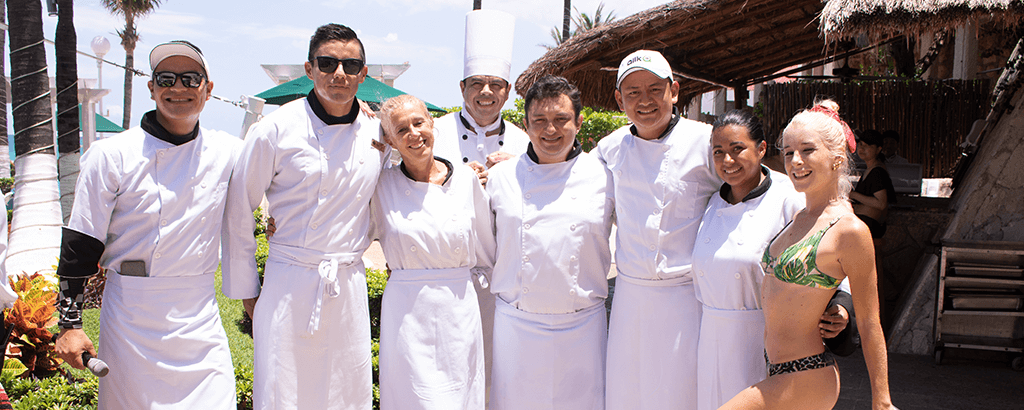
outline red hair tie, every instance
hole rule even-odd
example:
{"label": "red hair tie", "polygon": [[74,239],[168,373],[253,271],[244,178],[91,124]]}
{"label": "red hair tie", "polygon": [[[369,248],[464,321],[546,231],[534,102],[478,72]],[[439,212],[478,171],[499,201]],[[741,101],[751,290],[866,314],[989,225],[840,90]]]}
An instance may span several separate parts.
{"label": "red hair tie", "polygon": [[856,139],[853,132],[846,122],[842,120],[837,112],[821,105],[817,105],[810,109],[810,111],[826,114],[841,124],[842,127],[847,140],[848,147],[851,153],[856,152]]}

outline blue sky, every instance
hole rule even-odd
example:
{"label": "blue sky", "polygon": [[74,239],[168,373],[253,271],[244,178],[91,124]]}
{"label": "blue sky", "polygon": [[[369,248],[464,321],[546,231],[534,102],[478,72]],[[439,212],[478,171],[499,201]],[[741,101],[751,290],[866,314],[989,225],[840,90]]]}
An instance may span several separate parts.
{"label": "blue sky", "polygon": [[[472,9],[473,0],[297,0],[276,2],[258,1],[166,0],[157,10],[137,23],[141,40],[135,52],[136,66],[148,72],[148,54],[153,46],[167,40],[188,39],[202,48],[210,63],[215,94],[236,101],[242,95],[253,95],[274,86],[259,64],[300,64],[305,60],[309,37],[318,25],[332,22],[347,25],[357,31],[366,48],[368,64],[410,63],[412,67],[396,80],[395,87],[439,106],[453,106],[462,104],[458,84],[461,79],[464,44],[465,14]],[[482,0],[483,8],[504,10],[516,16],[516,29],[512,71],[513,80],[546,50],[538,44],[553,42],[549,33],[551,27],[560,26],[563,2],[558,0]],[[105,36],[112,44],[107,60],[124,64],[124,51],[115,32],[124,24],[109,14],[98,0],[75,1],[75,19],[79,50],[91,54],[90,42],[96,36]],[[244,114],[242,109],[221,101],[209,100],[200,121],[203,127],[238,133]],[[114,123],[121,123],[123,71],[106,64],[103,69],[103,87],[112,91],[102,100]],[[142,114],[154,108],[146,86],[147,78],[135,77],[133,91],[132,124],[137,125]],[[607,0],[605,8],[621,18],[663,3],[656,0]],[[80,78],[97,78],[95,60],[79,56],[78,69]],[[600,0],[574,0],[572,5],[589,14],[597,8]],[[57,18],[44,16],[44,37],[53,39]],[[48,45],[48,62],[53,76],[53,49]],[[275,108],[268,106],[264,114]],[[9,62],[5,74],[9,76]]]}

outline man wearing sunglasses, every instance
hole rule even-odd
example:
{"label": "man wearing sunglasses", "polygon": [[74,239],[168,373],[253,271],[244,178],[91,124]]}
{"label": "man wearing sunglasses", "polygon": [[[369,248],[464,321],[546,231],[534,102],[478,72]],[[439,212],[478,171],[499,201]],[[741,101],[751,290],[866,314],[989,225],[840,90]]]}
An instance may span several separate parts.
{"label": "man wearing sunglasses", "polygon": [[82,157],[72,214],[63,232],[61,253],[57,271],[61,292],[58,299],[60,333],[55,346],[56,354],[76,368],[83,368],[82,352],[97,355],[94,345],[81,329],[82,296],[87,278],[97,273],[97,265],[107,273],[100,320],[102,347],[99,357],[109,364],[109,375],[99,379],[99,408],[179,408],[232,409],[236,407],[234,373],[228,345],[215,298],[214,275],[219,263],[218,251],[227,185],[241,141],[237,137],[199,127],[199,117],[212,89],[209,66],[201,51],[189,42],[175,41],[157,45],[149,55],[153,77],[147,84],[157,108],[144,115],[139,126],[94,144]]}
{"label": "man wearing sunglasses", "polygon": [[[319,27],[310,41],[305,71],[315,86],[306,98],[286,104],[254,125],[248,133],[229,185],[224,227],[224,293],[230,298],[241,299],[253,319],[254,353],[254,408],[347,409],[370,409],[372,398],[371,360],[366,278],[361,256],[368,246],[369,204],[380,172],[387,163],[390,150],[379,141],[380,122],[361,113],[355,94],[367,74],[364,49],[355,32],[342,25],[330,24]],[[278,227],[271,239],[262,286],[253,257],[255,250],[253,212],[265,194]]]}

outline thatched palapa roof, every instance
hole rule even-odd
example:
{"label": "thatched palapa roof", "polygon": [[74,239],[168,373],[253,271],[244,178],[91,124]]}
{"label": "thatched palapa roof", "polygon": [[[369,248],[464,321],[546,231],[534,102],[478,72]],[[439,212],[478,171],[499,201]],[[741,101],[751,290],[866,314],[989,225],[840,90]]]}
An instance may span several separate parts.
{"label": "thatched palapa roof", "polygon": [[767,77],[785,68],[826,58],[825,44],[818,31],[818,18],[823,6],[821,0],[680,0],[653,8],[577,35],[547,53],[532,64],[516,81],[516,91],[523,96],[530,86],[544,74],[562,75],[581,89],[584,105],[616,109],[613,93],[616,70],[622,58],[638,49],[651,49],[661,51],[670,62],[680,84],[680,106],[686,105],[692,97],[723,87],[746,89],[747,85],[765,81]]}
{"label": "thatched palapa roof", "polygon": [[821,30],[828,40],[848,38],[864,33],[875,39],[904,34],[915,35],[942,29],[952,29],[969,21],[989,16],[1008,26],[1019,24],[1024,20],[1024,0],[826,0],[821,19]]}

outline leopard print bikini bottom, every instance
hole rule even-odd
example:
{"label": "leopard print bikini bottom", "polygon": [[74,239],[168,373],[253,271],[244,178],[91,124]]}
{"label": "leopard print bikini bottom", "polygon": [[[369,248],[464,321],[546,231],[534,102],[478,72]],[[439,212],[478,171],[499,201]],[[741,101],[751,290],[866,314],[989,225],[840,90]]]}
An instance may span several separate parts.
{"label": "leopard print bikini bottom", "polygon": [[773,364],[768,360],[767,353],[765,353],[765,359],[768,365],[768,370],[769,376],[774,376],[789,373],[822,368],[836,365],[836,360],[832,353],[827,350],[819,354],[777,364]]}

